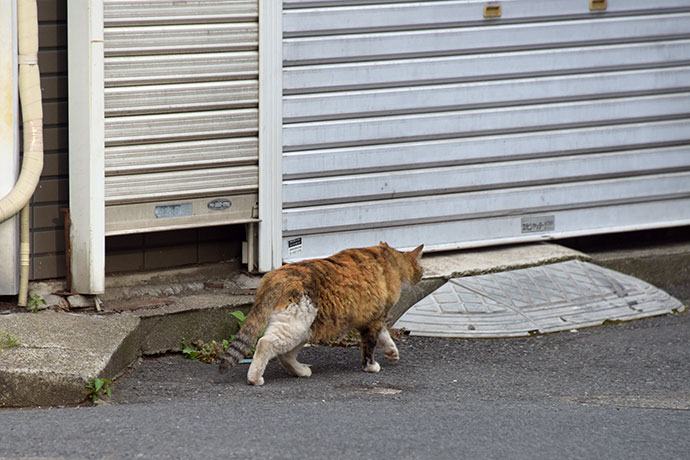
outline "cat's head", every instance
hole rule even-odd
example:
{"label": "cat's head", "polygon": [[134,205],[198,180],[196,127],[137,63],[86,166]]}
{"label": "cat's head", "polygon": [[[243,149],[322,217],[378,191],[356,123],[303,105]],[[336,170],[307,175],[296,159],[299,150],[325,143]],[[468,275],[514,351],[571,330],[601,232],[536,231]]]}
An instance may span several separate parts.
{"label": "cat's head", "polygon": [[412,273],[410,279],[410,283],[414,284],[418,283],[422,278],[423,274],[423,270],[420,264],[424,245],[423,244],[416,247],[413,251],[405,252],[404,255],[410,266]]}
{"label": "cat's head", "polygon": [[[423,270],[420,264],[424,244],[417,246],[414,250],[407,252],[401,252],[394,250],[403,256],[404,262],[401,267],[400,266],[403,281],[409,282],[411,284],[417,284],[422,278],[423,274]],[[392,249],[386,242],[380,242],[379,246]]]}

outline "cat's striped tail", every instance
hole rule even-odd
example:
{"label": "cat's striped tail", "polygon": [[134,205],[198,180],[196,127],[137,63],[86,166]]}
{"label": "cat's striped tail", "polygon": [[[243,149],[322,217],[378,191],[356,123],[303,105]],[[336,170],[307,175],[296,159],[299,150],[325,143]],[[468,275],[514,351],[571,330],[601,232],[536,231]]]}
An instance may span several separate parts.
{"label": "cat's striped tail", "polygon": [[219,366],[219,372],[223,374],[233,367],[250,352],[251,348],[255,345],[269,318],[281,297],[274,291],[267,289],[263,290],[260,288],[258,292],[254,303],[244,323],[229,346]]}

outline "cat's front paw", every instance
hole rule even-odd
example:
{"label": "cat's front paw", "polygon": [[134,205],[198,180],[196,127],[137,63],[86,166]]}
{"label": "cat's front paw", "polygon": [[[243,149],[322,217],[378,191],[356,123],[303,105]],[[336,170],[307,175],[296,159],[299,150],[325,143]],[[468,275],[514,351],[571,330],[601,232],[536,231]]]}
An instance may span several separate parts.
{"label": "cat's front paw", "polygon": [[377,373],[379,372],[381,368],[379,364],[375,361],[367,362],[367,363],[364,367],[363,365],[363,370],[366,372],[373,373]]}

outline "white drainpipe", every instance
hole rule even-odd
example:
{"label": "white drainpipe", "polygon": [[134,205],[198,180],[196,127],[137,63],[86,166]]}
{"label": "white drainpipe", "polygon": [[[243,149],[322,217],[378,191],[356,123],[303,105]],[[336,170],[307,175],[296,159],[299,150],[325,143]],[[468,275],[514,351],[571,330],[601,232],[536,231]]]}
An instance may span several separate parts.
{"label": "white drainpipe", "polygon": [[25,306],[27,301],[30,247],[29,242],[29,201],[37,186],[43,166],[43,124],[42,99],[38,61],[38,25],[36,0],[18,0],[17,16],[18,22],[18,34],[19,92],[23,118],[23,160],[20,175],[12,190],[0,200],[0,222],[3,222],[21,211],[19,305]]}

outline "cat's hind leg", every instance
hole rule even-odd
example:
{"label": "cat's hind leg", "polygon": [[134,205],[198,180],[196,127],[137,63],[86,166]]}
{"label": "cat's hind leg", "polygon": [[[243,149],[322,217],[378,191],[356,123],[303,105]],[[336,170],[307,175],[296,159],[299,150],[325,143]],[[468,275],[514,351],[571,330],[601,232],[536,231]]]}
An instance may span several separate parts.
{"label": "cat's hind leg", "polygon": [[382,347],[383,353],[386,358],[390,361],[399,361],[399,353],[397,347],[391,337],[387,327],[384,325],[381,329],[378,335],[378,345]]}
{"label": "cat's hind leg", "polygon": [[381,320],[376,320],[365,327],[359,330],[361,337],[362,367],[365,372],[376,373],[380,371],[380,365],[375,360],[374,353],[380,332],[385,326]]}
{"label": "cat's hind leg", "polygon": [[284,354],[278,356],[281,364],[286,371],[291,375],[298,377],[309,377],[312,373],[308,365],[297,361],[297,356],[306,343],[306,341],[299,344],[298,346]]}
{"label": "cat's hind leg", "polygon": [[293,351],[301,344],[307,341],[310,335],[310,329],[317,312],[316,308],[307,296],[303,296],[299,303],[292,304],[283,310],[277,311],[271,315],[268,325],[263,337],[258,341],[252,362],[249,369],[247,378],[249,383],[253,385],[264,385],[263,374],[268,363],[273,358]]}

